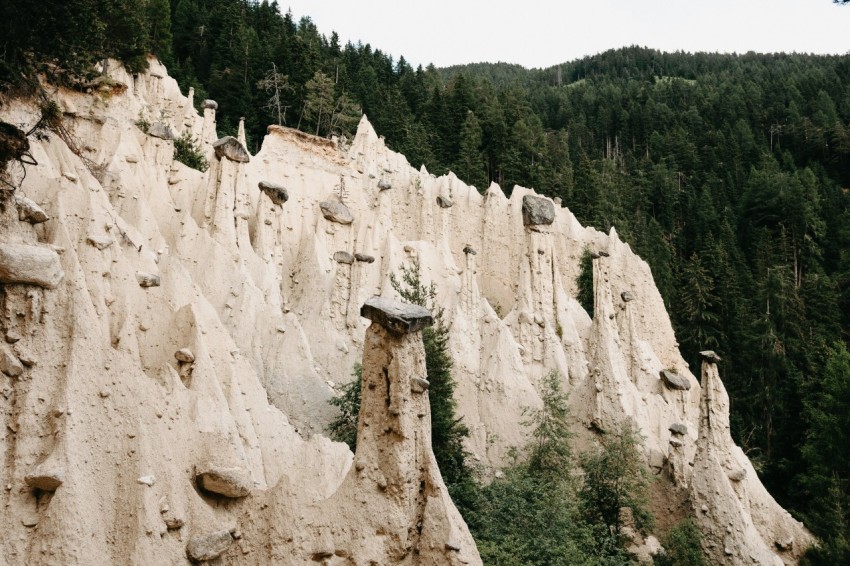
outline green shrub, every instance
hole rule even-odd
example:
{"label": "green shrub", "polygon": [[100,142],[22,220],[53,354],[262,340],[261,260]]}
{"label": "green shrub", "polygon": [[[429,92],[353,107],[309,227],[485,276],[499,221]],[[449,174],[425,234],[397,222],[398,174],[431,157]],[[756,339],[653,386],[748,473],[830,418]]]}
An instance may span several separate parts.
{"label": "green shrub", "polygon": [[654,555],[652,563],[656,566],[709,566],[709,563],[701,548],[701,533],[695,524],[689,519],[685,519],[677,524],[662,541],[664,552]]}
{"label": "green shrub", "polygon": [[340,413],[327,427],[328,434],[332,440],[346,443],[352,451],[356,451],[357,432],[361,395],[362,366],[359,362],[354,365],[353,373],[354,379],[341,387],[341,393],[330,400],[330,404],[338,408]]}
{"label": "green shrub", "polygon": [[194,140],[189,132],[185,131],[180,137],[174,140],[174,159],[194,169],[204,172],[209,168],[209,164],[203,153]]}

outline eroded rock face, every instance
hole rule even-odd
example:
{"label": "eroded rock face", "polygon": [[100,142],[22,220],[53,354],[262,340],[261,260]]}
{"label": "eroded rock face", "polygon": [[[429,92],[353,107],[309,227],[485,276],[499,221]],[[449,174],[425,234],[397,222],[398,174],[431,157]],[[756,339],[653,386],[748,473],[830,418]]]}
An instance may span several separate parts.
{"label": "eroded rock face", "polygon": [[551,200],[543,197],[539,197],[531,195],[527,195],[523,197],[522,206],[522,211],[524,224],[528,226],[541,225],[548,225],[552,224],[555,218],[555,208]]}
{"label": "eroded rock face", "polygon": [[0,243],[0,283],[18,283],[31,284],[51,289],[56,288],[64,277],[59,256],[54,250],[43,246],[8,243]]}
{"label": "eroded rock face", "polygon": [[[716,363],[708,360],[712,356],[705,356],[702,366],[699,434],[689,494],[692,507],[699,510],[694,519],[703,534],[703,548],[710,557],[713,564],[735,565],[753,563],[780,566],[787,563],[796,563],[803,549],[812,543],[812,537],[804,528],[776,503],[760,483],[751,464],[741,449],[732,443],[729,422],[729,399],[718,373]],[[795,542],[784,549],[771,544],[777,540],[790,540]]]}
{"label": "eroded rock face", "polygon": [[[700,387],[677,350],[676,338],[649,269],[617,235],[582,227],[567,209],[556,207],[551,224],[524,224],[522,202],[533,190],[492,185],[482,195],[452,175],[435,176],[388,149],[364,117],[349,150],[324,139],[272,125],[257,157],[244,165],[223,159],[206,175],[174,167],[161,142],[138,143],[138,114],[171,116],[208,151],[217,139],[214,104],[207,104],[202,116],[154,60],[150,71],[134,78],[113,64],[114,79],[135,86],[106,108],[98,98],[61,90],[55,96],[82,137],[96,122],[99,134],[81,139],[109,164],[102,185],[59,137],[32,141],[40,162],[25,179],[20,191],[51,212],[51,224],[36,230],[19,220],[17,207],[0,208],[0,241],[57,251],[68,282],[50,294],[28,285],[6,285],[0,298],[0,345],[25,368],[16,379],[1,375],[12,394],[0,396],[0,430],[6,430],[7,467],[0,467],[0,485],[13,485],[0,511],[6,530],[1,554],[23,563],[99,564],[104,563],[178,564],[186,562],[186,541],[218,532],[223,563],[478,564],[463,523],[447,499],[426,449],[428,384],[413,334],[395,334],[358,316],[364,300],[375,294],[393,298],[388,273],[416,259],[448,318],[459,411],[472,432],[467,446],[497,478],[510,446],[523,444],[523,409],[540,405],[537,383],[549,369],[559,369],[581,430],[613,427],[627,418],[642,431],[648,463],[672,470],[670,494],[701,485],[695,511],[704,514],[722,554],[728,509],[749,513],[757,530],[749,532],[791,563],[810,541],[803,529],[790,528],[742,457],[718,468],[693,467],[700,424]],[[332,416],[331,390],[349,378],[353,363],[363,359],[369,411],[358,457],[318,433]],[[192,469],[209,459],[251,472],[251,495],[229,502],[199,486]],[[594,252],[594,319],[575,301],[575,281],[584,249]],[[352,229],[330,223],[319,205],[343,177],[346,182],[345,204]],[[66,479],[54,494],[27,485],[23,475],[42,460]],[[379,261],[346,269],[331,260],[337,250],[370,252]],[[279,208],[257,186],[270,178],[285,184],[292,201]],[[14,104],[3,104],[0,121],[34,124],[39,117]],[[674,368],[692,384],[689,390],[671,390],[658,380],[663,368]],[[161,288],[139,289],[136,272],[162,275]],[[715,441],[718,455],[736,454],[730,437]],[[189,345],[196,360],[175,360],[175,352]],[[452,197],[452,210],[443,210],[437,196]],[[720,497],[730,485],[739,503]],[[378,179],[385,179],[394,189],[379,193]],[[624,305],[623,289],[637,299]]]}

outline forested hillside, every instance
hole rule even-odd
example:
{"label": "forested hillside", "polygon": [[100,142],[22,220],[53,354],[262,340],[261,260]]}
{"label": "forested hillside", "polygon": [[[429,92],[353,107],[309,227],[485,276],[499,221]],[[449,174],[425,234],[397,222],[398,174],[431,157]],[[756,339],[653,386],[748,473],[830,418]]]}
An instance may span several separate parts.
{"label": "forested hillside", "polygon": [[234,131],[240,117],[245,117],[250,148],[255,151],[268,124],[280,123],[319,135],[350,135],[362,110],[391,147],[434,173],[452,172],[482,190],[493,180],[509,192],[516,183],[560,199],[582,222],[607,231],[612,225],[650,265],[675,324],[684,356],[695,365],[699,349],[714,348],[723,358],[721,373],[733,401],[733,433],[778,499],[804,517],[819,534],[848,552],[850,360],[846,351],[850,310],[850,56],[664,53],[639,47],[619,49],[547,69],[529,70],[506,64],[478,64],[448,69],[418,68],[368,45],[341,45],[336,34],[285,13],[274,3],[239,0],[84,0],[39,2],[37,18],[29,1],[10,0],[0,8],[2,90],[30,90],[35,69],[69,85],[84,84],[91,62],[106,56],[120,56],[139,68],[147,51],[157,53],[184,88],[195,86],[197,102],[206,97],[218,100],[220,131]]}

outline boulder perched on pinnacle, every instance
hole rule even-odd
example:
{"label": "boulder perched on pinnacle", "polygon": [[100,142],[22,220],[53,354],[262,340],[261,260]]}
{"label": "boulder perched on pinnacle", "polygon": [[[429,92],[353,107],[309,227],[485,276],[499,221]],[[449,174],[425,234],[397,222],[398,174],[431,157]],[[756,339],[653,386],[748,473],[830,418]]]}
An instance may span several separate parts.
{"label": "boulder perched on pinnacle", "polygon": [[232,161],[240,163],[248,163],[250,160],[250,156],[247,150],[238,139],[231,136],[226,136],[213,143],[213,147],[216,156],[219,160],[226,158]]}
{"label": "boulder perched on pinnacle", "polygon": [[359,253],[355,253],[354,255],[355,259],[359,262],[369,263],[373,263],[375,260],[374,256],[373,256],[366,254]]}
{"label": "boulder perched on pinnacle", "polygon": [[59,256],[53,249],[44,246],[10,243],[0,243],[0,283],[16,283],[31,284],[55,290],[64,277]]}
{"label": "boulder perched on pinnacle", "polygon": [[276,183],[265,181],[260,181],[258,184],[259,189],[266,194],[274,204],[281,205],[288,201],[289,196],[286,188]]}
{"label": "boulder perched on pinnacle", "polygon": [[699,355],[702,361],[714,364],[719,363],[722,359],[714,351],[708,350],[703,351],[699,351]]}
{"label": "boulder perched on pinnacle", "polygon": [[437,196],[436,199],[438,206],[445,209],[450,208],[454,205],[450,198],[442,196]]}
{"label": "boulder perched on pinnacle", "polygon": [[553,202],[546,198],[530,195],[523,196],[522,208],[523,222],[526,226],[533,225],[548,225],[552,224],[555,218],[555,210]]}
{"label": "boulder perched on pinnacle", "polygon": [[366,301],[361,308],[361,316],[379,324],[394,334],[405,334],[418,331],[432,325],[434,321],[430,312],[423,307],[375,296]]}
{"label": "boulder perched on pinnacle", "polygon": [[209,99],[205,99],[201,104],[201,108],[204,109],[208,109],[217,110],[218,106],[217,102],[213,100]]}
{"label": "boulder perched on pinnacle", "polygon": [[669,431],[674,434],[681,435],[687,435],[687,425],[682,423],[674,423],[669,426]]}
{"label": "boulder perched on pinnacle", "polygon": [[347,264],[350,265],[354,263],[355,257],[351,253],[344,251],[338,251],[333,254],[333,259],[339,263]]}
{"label": "boulder perched on pinnacle", "polygon": [[46,470],[39,466],[31,473],[26,475],[24,479],[28,486],[48,492],[53,492],[63,484],[64,480],[63,476],[60,472],[52,470]]}
{"label": "boulder perched on pinnacle", "polygon": [[326,219],[330,221],[345,225],[351,224],[354,218],[349,209],[343,203],[336,201],[323,201],[319,203],[321,212]]}

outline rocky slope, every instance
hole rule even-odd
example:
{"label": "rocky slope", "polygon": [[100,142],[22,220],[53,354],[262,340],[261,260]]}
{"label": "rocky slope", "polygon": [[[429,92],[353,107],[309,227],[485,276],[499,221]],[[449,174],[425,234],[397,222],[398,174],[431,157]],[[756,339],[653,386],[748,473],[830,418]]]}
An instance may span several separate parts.
{"label": "rocky slope", "polygon": [[[249,155],[240,139],[217,140],[214,103],[205,103],[202,117],[155,60],[147,73],[133,77],[112,64],[113,84],[90,93],[54,92],[73,137],[32,140],[33,165],[14,197],[5,193],[0,226],[2,417],[3,544],[0,564],[181,563],[218,554],[225,563],[475,563],[479,560],[428,456],[431,447],[410,440],[416,418],[391,442],[361,422],[361,446],[399,452],[392,478],[374,456],[361,458],[318,434],[333,412],[327,402],[362,357],[366,370],[400,347],[406,368],[393,370],[399,384],[422,370],[416,345],[368,328],[360,307],[373,295],[393,297],[388,275],[417,258],[427,281],[435,283],[450,326],[459,408],[472,432],[469,449],[489,471],[504,463],[508,447],[523,443],[522,410],[540,405],[536,384],[550,368],[559,370],[584,437],[630,419],[643,433],[647,461],[675,498],[685,500],[707,534],[706,546],[717,564],[792,564],[812,538],[768,494],[728,431],[728,403],[714,363],[703,364],[702,389],[684,361],[648,267],[616,236],[581,227],[567,208],[517,186],[508,198],[496,184],[480,192],[452,176],[434,177],[387,149],[364,117],[349,147],[272,125],[257,155]],[[211,164],[204,174],[173,161],[173,138],[186,130],[197,137]],[[580,256],[585,247],[593,252],[594,319],[575,300]],[[27,129],[39,118],[34,106],[14,100],[0,109],[0,119]],[[398,534],[425,512],[433,529],[411,538]],[[426,498],[401,486],[418,480],[428,485]],[[422,398],[404,394],[407,415]],[[134,124],[142,117],[151,124],[147,134]]]}

